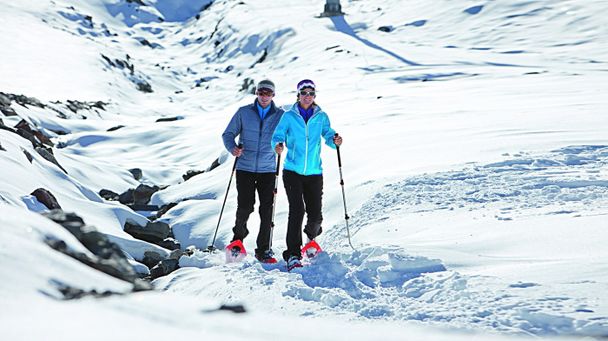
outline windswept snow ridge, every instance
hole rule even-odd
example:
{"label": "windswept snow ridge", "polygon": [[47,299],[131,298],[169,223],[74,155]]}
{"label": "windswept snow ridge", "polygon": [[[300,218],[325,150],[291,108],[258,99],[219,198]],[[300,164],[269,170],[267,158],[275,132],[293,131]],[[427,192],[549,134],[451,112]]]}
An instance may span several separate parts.
{"label": "windswept snow ridge", "polygon": [[367,225],[379,221],[397,211],[416,213],[441,210],[473,210],[490,209],[495,211],[495,217],[500,220],[511,220],[521,215],[546,214],[586,215],[592,213],[596,207],[608,206],[608,146],[572,146],[556,150],[546,155],[532,155],[528,153],[519,153],[513,158],[503,161],[484,165],[472,165],[462,170],[435,174],[428,174],[412,177],[397,183],[386,185],[368,201],[352,219],[355,231],[362,229]]}

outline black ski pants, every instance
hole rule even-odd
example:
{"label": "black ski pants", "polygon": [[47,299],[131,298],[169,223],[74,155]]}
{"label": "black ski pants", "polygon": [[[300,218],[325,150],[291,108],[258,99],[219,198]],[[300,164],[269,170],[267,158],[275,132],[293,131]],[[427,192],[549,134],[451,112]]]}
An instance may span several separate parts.
{"label": "black ski pants", "polygon": [[257,191],[260,203],[259,208],[260,222],[260,226],[256,242],[257,247],[256,254],[260,255],[270,248],[270,240],[272,217],[272,208],[274,192],[275,178],[275,173],[259,173],[236,170],[237,205],[236,220],[233,230],[234,235],[232,241],[237,240],[243,240],[249,233],[247,226],[247,222],[250,215],[254,210],[255,200],[255,192]]}
{"label": "black ski pants", "polygon": [[288,225],[286,238],[287,250],[283,252],[283,258],[287,261],[290,256],[296,256],[301,259],[302,235],[302,225],[305,212],[307,216],[307,222],[304,231],[309,239],[315,239],[322,231],[321,227],[322,219],[322,207],[323,175],[314,175],[304,176],[288,170],[284,170],[283,175],[283,181],[288,199],[289,205]]}

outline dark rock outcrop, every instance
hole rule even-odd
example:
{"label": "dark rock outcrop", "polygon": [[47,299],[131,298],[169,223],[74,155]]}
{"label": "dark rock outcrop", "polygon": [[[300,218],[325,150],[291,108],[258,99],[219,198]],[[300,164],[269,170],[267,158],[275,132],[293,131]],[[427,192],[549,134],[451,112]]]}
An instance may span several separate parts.
{"label": "dark rock outcrop", "polygon": [[14,109],[10,106],[11,101],[9,99],[7,104],[2,100],[2,96],[3,96],[0,92],[0,111],[6,116],[17,116],[17,114]]}
{"label": "dark rock outcrop", "polygon": [[123,125],[120,125],[112,127],[107,130],[109,132],[115,131],[117,130],[126,127]]}
{"label": "dark rock outcrop", "polygon": [[189,170],[186,172],[187,173],[182,175],[183,180],[186,181],[195,176],[201,174],[205,172],[206,171],[194,170]]}
{"label": "dark rock outcrop", "polygon": [[143,176],[143,171],[139,168],[132,168],[134,169],[129,169],[129,171],[133,176],[135,180],[140,180]]}
{"label": "dark rock outcrop", "polygon": [[178,260],[172,259],[165,259],[160,262],[150,270],[150,276],[152,280],[169,274],[174,271],[178,268]]}
{"label": "dark rock outcrop", "polygon": [[5,125],[1,118],[0,119],[0,129],[8,131],[14,133],[16,133],[16,130]]}
{"label": "dark rock outcrop", "polygon": [[119,195],[119,202],[126,205],[126,204],[130,204],[134,202],[133,195],[134,189],[130,189]]}
{"label": "dark rock outcrop", "polygon": [[185,175],[184,173],[182,176],[183,180],[186,181],[197,175],[207,172],[208,172],[216,168],[221,164],[218,157],[212,163],[207,169],[202,171],[200,170],[188,170]]}
{"label": "dark rock outcrop", "polygon": [[178,116],[174,117],[165,117],[157,119],[155,122],[168,122],[180,120],[183,118],[181,117]]}
{"label": "dark rock outcrop", "polygon": [[57,209],[61,209],[61,207],[58,202],[55,196],[48,190],[44,188],[38,188],[31,193],[32,196],[36,197],[36,198],[39,202],[43,204],[50,210]]}
{"label": "dark rock outcrop", "polygon": [[161,189],[157,186],[150,186],[142,184],[141,184],[134,190],[133,195],[133,203],[143,205],[148,204],[152,195]]}
{"label": "dark rock outcrop", "polygon": [[62,226],[77,238],[93,255],[93,256],[78,252],[69,249],[64,241],[52,238],[47,238],[46,242],[50,247],[80,261],[81,262],[107,274],[134,284],[134,290],[147,290],[152,288],[149,284],[140,280],[137,274],[128,261],[121,249],[114,243],[110,241],[106,235],[98,231],[93,227],[85,224],[82,218],[73,213],[66,213],[61,210],[53,210],[43,215]]}
{"label": "dark rock outcrop", "polygon": [[119,199],[119,194],[116,193],[110,190],[105,189],[101,189],[103,190],[100,190],[99,194],[103,199],[111,201],[118,201]]}
{"label": "dark rock outcrop", "polygon": [[6,105],[6,106],[10,105],[13,100],[18,104],[25,107],[31,106],[35,106],[41,108],[47,107],[39,100],[35,98],[22,95],[18,95],[5,93],[0,92],[0,105]]}
{"label": "dark rock outcrop", "polygon": [[142,263],[148,267],[150,269],[157,265],[158,263],[164,259],[159,253],[152,251],[145,251],[144,253],[144,257],[142,261]]}
{"label": "dark rock outcrop", "polygon": [[216,168],[221,164],[219,160],[219,158],[216,158],[209,167],[206,171],[210,171]]}
{"label": "dark rock outcrop", "polygon": [[229,305],[223,304],[217,309],[220,311],[230,311],[234,313],[245,313],[246,311],[245,307],[244,306],[239,304],[233,305]]}
{"label": "dark rock outcrop", "polygon": [[159,211],[160,207],[156,205],[138,204],[128,204],[126,205],[134,211],[147,212]]}
{"label": "dark rock outcrop", "polygon": [[22,148],[21,149],[22,151],[26,157],[27,161],[28,160],[31,164],[33,160],[33,156],[26,150]]}
{"label": "dark rock outcrop", "polygon": [[181,246],[180,242],[173,238],[166,238],[158,244],[160,246],[166,249],[171,250],[180,250]]}
{"label": "dark rock outcrop", "polygon": [[154,222],[148,222],[145,227],[127,222],[124,227],[124,231],[129,234],[135,238],[146,241],[151,243],[158,244],[171,235],[171,230],[169,224],[162,222],[156,221]]}
{"label": "dark rock outcrop", "polygon": [[123,295],[125,293],[115,292],[108,290],[99,292],[94,289],[90,290],[86,290],[78,288],[72,286],[57,280],[51,280],[50,283],[61,295],[61,297],[45,292],[42,292],[47,295],[54,298],[64,300],[68,300],[79,299],[87,297],[102,298],[108,297],[116,295]]}
{"label": "dark rock outcrop", "polygon": [[164,205],[157,211],[155,219],[158,219],[172,208],[178,205],[176,204],[178,203],[170,203],[165,205]]}
{"label": "dark rock outcrop", "polygon": [[52,153],[52,150],[49,148],[38,147],[34,149],[38,152],[39,156],[40,155],[45,159],[50,162],[56,165],[66,174],[68,174],[68,173],[58,162],[55,157]]}
{"label": "dark rock outcrop", "polygon": [[44,145],[52,147],[54,145],[49,137],[48,137],[38,130],[32,128],[25,120],[21,120],[15,127],[17,134],[27,139],[31,142],[34,147],[41,147]]}
{"label": "dark rock outcrop", "polygon": [[105,110],[105,105],[109,104],[102,101],[88,102],[83,102],[75,100],[67,100],[67,102],[66,107],[71,111],[75,113],[76,113],[80,110],[90,110],[94,108]]}
{"label": "dark rock outcrop", "polygon": [[142,92],[147,93],[152,93],[153,91],[151,86],[147,81],[141,80],[137,82],[136,83],[137,89]]}

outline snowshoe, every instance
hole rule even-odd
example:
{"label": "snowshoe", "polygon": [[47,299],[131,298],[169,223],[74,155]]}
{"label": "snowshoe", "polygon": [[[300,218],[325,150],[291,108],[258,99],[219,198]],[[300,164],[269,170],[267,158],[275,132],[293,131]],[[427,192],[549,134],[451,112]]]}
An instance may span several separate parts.
{"label": "snowshoe", "polygon": [[237,262],[243,259],[247,254],[244,245],[243,245],[241,240],[235,240],[227,246],[226,247],[226,262],[228,263]]}
{"label": "snowshoe", "polygon": [[277,263],[277,259],[274,256],[274,252],[270,249],[265,251],[261,254],[256,254],[256,259],[257,259],[262,263],[272,264]]}
{"label": "snowshoe", "polygon": [[296,256],[292,256],[288,259],[287,264],[287,270],[290,271],[296,268],[300,268],[303,266],[300,259]]}
{"label": "snowshoe", "polygon": [[301,250],[302,256],[308,258],[308,259],[313,258],[321,252],[322,252],[322,250],[318,243],[314,240],[310,240]]}

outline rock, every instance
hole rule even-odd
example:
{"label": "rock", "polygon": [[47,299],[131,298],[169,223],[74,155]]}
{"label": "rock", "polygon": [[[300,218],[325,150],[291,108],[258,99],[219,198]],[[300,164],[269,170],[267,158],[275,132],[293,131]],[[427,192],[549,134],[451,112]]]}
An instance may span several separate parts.
{"label": "rock", "polygon": [[6,151],[6,149],[2,147],[1,142],[0,144],[0,151]]}
{"label": "rock", "polygon": [[129,171],[133,176],[135,180],[140,180],[142,178],[143,174],[142,170],[139,168],[132,168],[134,169],[129,169]]}
{"label": "rock", "polygon": [[145,227],[127,222],[124,227],[124,231],[129,234],[135,238],[146,241],[151,243],[158,244],[170,236],[171,230],[169,224],[162,222],[156,221],[154,222],[148,222]]}
{"label": "rock", "polygon": [[26,139],[29,140],[34,147],[43,147],[42,142],[35,136],[33,131],[29,125],[28,123],[23,120],[22,120],[15,126],[15,130],[17,134]]}
{"label": "rock", "polygon": [[119,202],[126,205],[126,204],[130,204],[134,202],[133,195],[134,189],[130,189],[125,192],[119,195]]}
{"label": "rock", "polygon": [[187,174],[182,175],[183,180],[186,181],[195,176],[201,174],[205,172],[206,171],[194,170],[189,170],[185,173]]}
{"label": "rock", "polygon": [[391,32],[395,29],[391,26],[381,26],[377,29],[380,31],[389,33],[387,32]]}
{"label": "rock", "polygon": [[115,131],[124,127],[126,126],[123,125],[120,125],[112,127],[107,130],[109,132]]}
{"label": "rock", "polygon": [[181,256],[183,256],[185,253],[185,251],[180,250],[176,249],[171,252],[168,258],[168,259],[172,259],[179,260]]}
{"label": "rock", "polygon": [[244,313],[247,311],[246,310],[243,305],[238,304],[234,305],[228,305],[224,304],[220,306],[218,310],[222,311],[222,310],[226,311],[230,311],[234,313]]}
{"label": "rock", "polygon": [[40,108],[44,108],[47,107],[43,104],[37,99],[32,97],[28,97],[23,95],[5,94],[6,95],[12,100],[25,107],[30,106],[35,106]]}
{"label": "rock", "polygon": [[13,107],[12,109],[9,105],[4,105],[0,104],[0,110],[4,115],[8,117],[11,116],[18,116],[18,114],[14,111]]}
{"label": "rock", "polygon": [[136,204],[147,204],[150,200],[151,196],[156,192],[160,190],[161,189],[157,186],[150,186],[142,184],[141,184],[134,190],[133,195],[133,202]]}
{"label": "rock", "polygon": [[145,81],[142,80],[136,83],[137,89],[138,90],[145,93],[152,93],[153,91],[151,85]]}
{"label": "rock", "polygon": [[144,257],[142,261],[142,263],[148,267],[150,269],[157,265],[158,263],[164,259],[159,253],[151,251],[145,251],[144,253]]}
{"label": "rock", "polygon": [[68,174],[68,173],[58,162],[54,156],[51,152],[52,150],[40,147],[35,148],[35,149],[38,153],[40,155],[45,159],[50,162],[56,165],[66,174]]}
{"label": "rock", "polygon": [[33,159],[33,156],[26,150],[22,148],[21,149],[22,151],[26,157],[29,162],[32,163]]}
{"label": "rock", "polygon": [[197,249],[195,245],[190,245],[185,249],[184,254],[188,256],[192,256],[195,252]]}
{"label": "rock", "polygon": [[54,195],[48,190],[43,188],[38,188],[31,193],[32,196],[36,197],[36,198],[39,202],[43,204],[50,210],[57,209],[61,209],[61,207],[58,202]]}
{"label": "rock", "polygon": [[7,95],[1,92],[0,93],[0,105],[3,106],[10,106],[12,101],[11,100]]}
{"label": "rock", "polygon": [[155,279],[169,274],[174,271],[178,268],[178,260],[172,259],[165,259],[160,262],[150,270],[150,275],[151,279]]}
{"label": "rock", "polygon": [[[166,238],[158,244],[160,246],[169,250],[180,251],[181,246],[180,242],[173,238]],[[170,256],[169,258],[174,258]],[[179,259],[179,257],[176,258]],[[180,256],[181,258],[181,253]]]}
{"label": "rock", "polygon": [[184,118],[180,117],[176,116],[177,117],[165,117],[157,119],[155,122],[168,122],[175,121],[183,119]]}
{"label": "rock", "polygon": [[157,211],[161,208],[160,207],[156,205],[138,204],[128,204],[126,205],[134,211],[146,211],[150,212],[153,211]]}
{"label": "rock", "polygon": [[158,219],[172,208],[178,205],[176,204],[178,203],[170,203],[165,205],[164,205],[157,211],[155,220],[156,219]]}
{"label": "rock", "polygon": [[119,199],[119,195],[116,193],[112,191],[105,189],[101,189],[103,190],[100,190],[99,194],[103,199],[111,201],[118,201]]}
{"label": "rock", "polygon": [[219,160],[219,158],[216,158],[209,167],[206,171],[210,171],[216,168],[221,164]]}
{"label": "rock", "polygon": [[56,209],[42,215],[61,225],[72,234],[81,242],[83,246],[93,253],[94,257],[81,253],[68,250],[63,241],[59,241],[55,239],[46,239],[47,244],[56,250],[78,260],[83,263],[112,276],[133,283],[135,283],[138,278],[137,274],[128,261],[122,250],[114,243],[109,240],[105,234],[99,232],[93,227],[85,224],[82,218],[73,213],[66,213],[61,210]]}
{"label": "rock", "polygon": [[255,81],[252,79],[247,77],[247,78],[244,79],[240,91],[243,92],[251,94],[255,94]]}
{"label": "rock", "polygon": [[103,298],[115,295],[123,295],[123,293],[115,292],[107,290],[106,291],[98,292],[94,289],[90,290],[85,290],[71,286],[57,280],[51,280],[50,284],[54,286],[57,291],[62,295],[61,299],[65,300],[80,299],[86,297]]}

